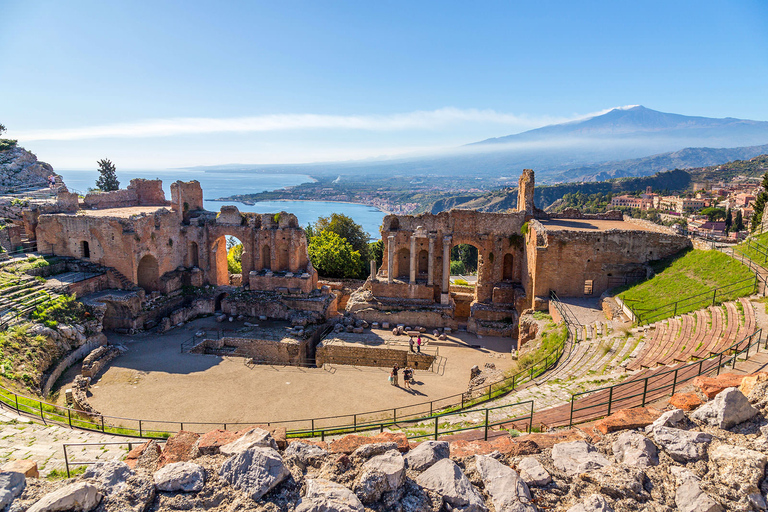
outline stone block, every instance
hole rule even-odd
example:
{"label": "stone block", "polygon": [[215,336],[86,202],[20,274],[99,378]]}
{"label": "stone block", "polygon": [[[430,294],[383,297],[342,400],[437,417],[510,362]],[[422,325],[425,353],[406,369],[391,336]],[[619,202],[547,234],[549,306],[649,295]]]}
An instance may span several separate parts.
{"label": "stone block", "polygon": [[693,393],[677,393],[669,398],[669,404],[676,408],[686,411],[691,411],[697,408],[703,403],[697,394]]}
{"label": "stone block", "polygon": [[713,398],[718,394],[725,389],[731,387],[738,387],[745,376],[731,373],[724,373],[715,377],[699,376],[693,379],[692,384],[711,400]]}
{"label": "stone block", "polygon": [[768,372],[760,372],[744,376],[740,385],[739,384],[739,389],[744,395],[748,397],[758,384],[768,381]]}
{"label": "stone block", "polygon": [[168,464],[176,462],[185,462],[197,457],[198,453],[196,445],[200,435],[196,433],[188,431],[180,431],[167,439],[158,463],[158,469]]}
{"label": "stone block", "polygon": [[14,472],[21,473],[28,478],[39,478],[39,473],[37,465],[37,462],[30,460],[11,460],[2,466],[1,470],[5,472]]}
{"label": "stone block", "polygon": [[329,452],[334,453],[352,454],[357,449],[366,444],[372,444],[388,442],[396,442],[399,452],[407,452],[410,447],[405,434],[399,433],[397,434],[385,432],[372,436],[365,436],[350,434],[330,442],[328,448]]}
{"label": "stone block", "polygon": [[657,419],[661,415],[661,411],[648,407],[646,408],[640,408],[620,410],[613,414],[596,422],[595,427],[603,434],[621,430],[634,429],[647,426]]}

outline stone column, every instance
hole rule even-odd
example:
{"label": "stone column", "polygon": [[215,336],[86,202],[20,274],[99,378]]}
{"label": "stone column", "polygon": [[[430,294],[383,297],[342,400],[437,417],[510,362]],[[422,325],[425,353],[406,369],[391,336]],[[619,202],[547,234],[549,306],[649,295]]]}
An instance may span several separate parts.
{"label": "stone column", "polygon": [[430,234],[429,237],[428,262],[428,286],[433,286],[434,284],[433,274],[434,268],[434,261],[433,263],[434,255],[434,247],[435,235]]}
{"label": "stone column", "polygon": [[370,263],[370,274],[372,282],[377,280],[376,274],[377,274],[376,260],[371,258]]}
{"label": "stone column", "polygon": [[443,236],[443,272],[441,302],[443,304],[448,304],[450,296],[450,256],[452,237],[450,236]]}
{"label": "stone column", "polygon": [[410,245],[410,284],[416,284],[416,278],[417,272],[416,265],[417,261],[416,252],[416,236],[411,234]]}
{"label": "stone column", "polygon": [[394,245],[395,235],[389,235],[387,239],[387,249],[388,259],[387,264],[388,280],[388,284],[392,284],[393,280],[394,266]]}

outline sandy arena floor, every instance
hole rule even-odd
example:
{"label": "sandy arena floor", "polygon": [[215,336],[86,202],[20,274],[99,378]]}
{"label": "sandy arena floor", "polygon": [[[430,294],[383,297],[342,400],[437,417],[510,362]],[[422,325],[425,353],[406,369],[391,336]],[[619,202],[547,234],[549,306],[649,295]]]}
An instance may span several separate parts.
{"label": "sandy arena floor", "polygon": [[[246,367],[243,358],[180,354],[180,343],[200,329],[222,327],[210,318],[202,318],[163,335],[147,334],[134,337],[109,334],[110,342],[126,344],[129,351],[112,361],[111,365],[92,385],[90,403],[106,416],[185,422],[190,430],[205,430],[204,426],[192,426],[196,422],[251,424],[359,413],[426,402],[466,391],[471,366],[492,362],[501,370],[511,367],[510,338],[479,337],[465,333],[452,336],[448,342],[433,342],[428,348],[439,346],[439,354],[446,358],[443,375],[427,371],[417,372],[413,390],[391,386],[388,382],[389,369],[382,368],[339,366],[324,369],[274,366]],[[236,329],[243,326],[236,322],[224,324],[226,328]],[[65,375],[62,390],[71,383]],[[303,428],[294,422],[289,428]],[[68,374],[73,377],[77,367]],[[339,424],[338,419],[327,424]]]}

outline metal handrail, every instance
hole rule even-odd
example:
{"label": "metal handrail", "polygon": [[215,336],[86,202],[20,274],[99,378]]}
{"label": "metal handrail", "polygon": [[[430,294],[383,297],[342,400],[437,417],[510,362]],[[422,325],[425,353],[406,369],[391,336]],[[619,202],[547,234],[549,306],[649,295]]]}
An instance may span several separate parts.
{"label": "metal handrail", "polygon": [[[624,401],[642,396],[641,406],[645,406],[649,395],[670,386],[672,395],[679,384],[716,369],[718,374],[723,364],[723,357],[726,357],[725,366],[731,365],[735,369],[737,357],[745,353],[745,359],[749,358],[750,349],[755,346],[758,353],[761,343],[762,329],[758,329],[752,333],[724,350],[709,357],[639,379],[630,380],[622,383],[573,394],[571,398],[570,406],[569,426],[574,425],[574,413],[585,410],[607,407],[606,415],[610,415],[614,403],[618,401]],[[607,401],[603,401],[581,407],[575,406],[579,396],[592,395],[598,392],[607,390],[609,394]],[[614,399],[614,390],[640,383],[644,383],[642,393],[636,393],[631,395],[623,396]],[[652,380],[657,381],[670,374],[674,374],[672,383],[649,389],[649,383],[653,385]],[[680,371],[698,366],[698,372],[682,379],[678,378]],[[744,348],[739,348],[746,340],[750,340]],[[716,366],[710,366],[717,358]],[[753,340],[757,336],[757,341]],[[728,352],[733,352],[731,356]]]}

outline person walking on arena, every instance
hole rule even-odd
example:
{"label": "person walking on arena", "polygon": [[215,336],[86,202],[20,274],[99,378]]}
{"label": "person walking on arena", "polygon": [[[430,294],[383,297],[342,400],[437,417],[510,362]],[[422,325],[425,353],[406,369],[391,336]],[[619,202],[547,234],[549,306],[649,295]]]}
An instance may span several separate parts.
{"label": "person walking on arena", "polygon": [[417,339],[416,346],[417,344],[417,353],[420,353],[421,351],[421,344],[422,346],[421,336],[419,335]]}
{"label": "person walking on arena", "polygon": [[393,384],[394,386],[398,386],[399,388],[398,377],[398,373],[399,369],[398,365],[395,364],[392,370]]}

